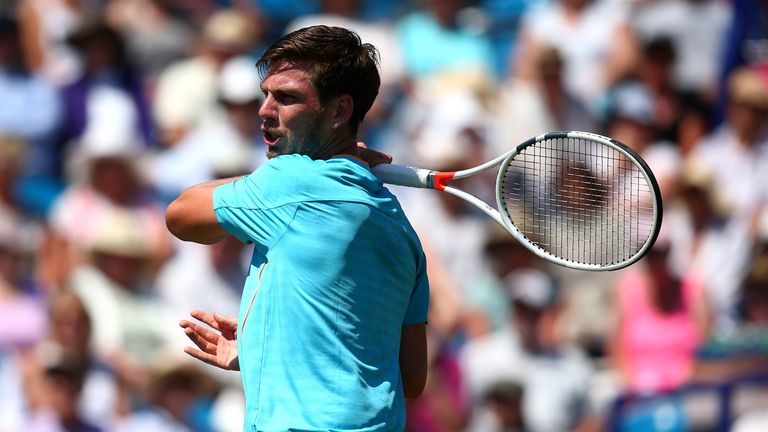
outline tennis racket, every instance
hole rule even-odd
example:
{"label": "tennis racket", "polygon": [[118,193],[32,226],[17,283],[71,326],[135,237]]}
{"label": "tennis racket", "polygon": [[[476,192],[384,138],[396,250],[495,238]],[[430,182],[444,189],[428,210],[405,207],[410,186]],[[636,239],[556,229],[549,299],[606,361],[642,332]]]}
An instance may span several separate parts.
{"label": "tennis racket", "polygon": [[[658,184],[651,170],[636,152],[618,141],[592,133],[571,131],[546,133],[523,142],[507,153],[474,168],[452,172],[443,172],[392,164],[379,164],[372,170],[385,183],[417,188],[434,189],[452,194],[477,207],[493,219],[529,250],[545,260],[570,268],[595,271],[616,270],[636,262],[649,250],[657,238],[662,218],[662,203]],[[469,177],[499,166],[496,184],[496,209],[474,195],[448,184],[451,180]]]}

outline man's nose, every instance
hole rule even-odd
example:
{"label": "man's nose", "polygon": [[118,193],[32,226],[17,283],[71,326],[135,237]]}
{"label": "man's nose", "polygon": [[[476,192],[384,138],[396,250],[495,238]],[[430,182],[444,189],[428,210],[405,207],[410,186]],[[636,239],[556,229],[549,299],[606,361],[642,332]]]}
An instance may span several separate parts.
{"label": "man's nose", "polygon": [[260,117],[265,118],[273,117],[275,112],[274,107],[274,98],[269,94],[264,100],[261,105],[259,109],[258,113]]}

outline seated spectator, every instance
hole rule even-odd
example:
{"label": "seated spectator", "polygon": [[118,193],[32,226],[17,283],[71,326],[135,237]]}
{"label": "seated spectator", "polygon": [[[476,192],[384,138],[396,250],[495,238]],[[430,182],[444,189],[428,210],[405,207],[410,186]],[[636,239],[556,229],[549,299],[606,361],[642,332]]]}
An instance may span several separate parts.
{"label": "seated spectator", "polygon": [[592,368],[586,357],[578,348],[566,345],[560,340],[556,330],[560,312],[560,308],[556,283],[550,275],[539,270],[528,269],[513,272],[505,279],[512,308],[508,329],[470,342],[462,349],[460,361],[469,389],[477,406],[492,385],[500,381],[510,381],[520,383],[523,389],[522,413],[529,431],[569,430],[576,427],[587,418],[587,391]]}
{"label": "seated spectator", "polygon": [[742,68],[733,72],[729,79],[728,93],[729,99],[725,121],[702,141],[697,146],[691,153],[691,157],[703,163],[714,175],[716,187],[721,195],[730,199],[734,213],[730,221],[736,223],[753,224],[753,219],[768,196],[768,189],[765,181],[765,174],[768,170],[768,93],[768,80],[763,72],[755,68]]}
{"label": "seated spectator", "polygon": [[495,154],[500,154],[531,137],[548,132],[560,130],[575,130],[600,133],[599,124],[587,107],[564,87],[565,60],[561,52],[553,46],[545,46],[536,51],[537,57],[534,70],[531,77],[510,76],[505,82],[500,90],[498,104],[493,114],[492,123],[493,137],[490,141]]}
{"label": "seated spectator", "polygon": [[488,74],[489,79],[493,77],[494,63],[493,50],[488,36],[462,25],[457,19],[463,3],[458,0],[430,0],[425,2],[423,10],[416,10],[404,16],[397,24],[396,30],[404,60],[406,74],[417,81],[442,72],[462,70],[480,70]]}
{"label": "seated spectator", "polygon": [[129,380],[123,380],[111,366],[94,353],[92,345],[93,324],[80,298],[71,291],[67,290],[53,295],[49,302],[50,331],[48,337],[36,349],[43,355],[57,355],[64,352],[69,358],[85,367],[82,389],[77,400],[78,416],[88,423],[99,427],[106,428],[111,425],[119,409],[118,402],[121,389],[121,382]]}
{"label": "seated spectator", "polygon": [[43,432],[65,430],[70,431],[93,432],[100,432],[102,429],[86,422],[81,416],[77,408],[83,388],[87,369],[85,364],[78,358],[64,350],[39,360],[30,356],[24,362],[25,386],[29,403],[30,413],[24,425],[25,430],[32,432]]}
{"label": "seated spectator", "polygon": [[565,90],[590,109],[595,109],[607,89],[628,76],[633,71],[639,52],[635,36],[628,24],[626,4],[618,2],[582,0],[559,0],[551,2],[543,2],[537,7],[530,8],[524,16],[519,45],[515,58],[514,73],[519,79],[529,80],[534,78],[540,51],[549,47],[555,47],[564,58],[563,80]]}
{"label": "seated spectator", "polygon": [[74,269],[67,283],[80,298],[93,321],[93,340],[96,353],[119,369],[123,367],[142,373],[155,361],[169,353],[181,352],[183,336],[175,331],[176,321],[168,307],[156,293],[148,270],[151,248],[144,240],[140,218],[134,213],[114,209],[90,226],[94,233],[88,263]]}
{"label": "seated spectator", "polygon": [[26,147],[24,165],[26,175],[51,176],[55,174],[55,166],[58,162],[53,148],[53,136],[62,114],[62,107],[55,87],[37,76],[28,67],[20,41],[19,25],[16,20],[0,15],[0,93],[4,99],[0,107],[0,135],[21,139]]}
{"label": "seated spectator", "polygon": [[670,245],[668,239],[660,238],[641,263],[631,268],[620,277],[616,289],[616,303],[614,309],[618,315],[609,349],[615,366],[622,374],[630,391],[641,393],[666,391],[678,388],[692,378],[696,354],[709,332],[709,306],[702,284],[695,274],[689,273],[679,277],[672,273],[668,263]]}
{"label": "seated spectator", "polygon": [[218,385],[211,377],[196,366],[182,363],[172,363],[155,368],[146,393],[148,405],[131,413],[119,421],[113,429],[117,432],[171,432],[204,431],[213,430],[214,425],[209,415],[208,409],[219,389]]}
{"label": "seated spectator", "polygon": [[155,259],[160,262],[170,254],[170,237],[166,231],[163,210],[155,201],[140,172],[143,149],[137,140],[134,129],[135,110],[124,94],[105,87],[92,90],[89,100],[89,125],[69,160],[72,182],[54,204],[50,220],[51,228],[71,245],[78,262],[83,260],[83,254],[93,246],[95,232],[93,228],[97,226],[115,210],[132,212],[142,225],[142,234]]}
{"label": "seated spectator", "polygon": [[703,284],[712,307],[714,330],[730,331],[738,320],[736,316],[737,292],[748,270],[750,256],[751,235],[744,225],[727,223],[732,211],[728,200],[717,187],[714,175],[709,169],[691,160],[682,168],[682,175],[677,187],[675,200],[669,200],[666,204],[665,224],[671,228],[670,265],[675,274],[680,275],[690,272],[695,272]]}
{"label": "seated spectator", "polygon": [[206,20],[202,33],[201,49],[194,55],[170,64],[160,72],[157,78],[152,105],[153,115],[158,128],[160,142],[166,146],[176,145],[186,134],[213,112],[217,111],[217,76],[227,59],[246,54],[257,44],[255,24],[249,17],[234,10],[219,10]]}
{"label": "seated spectator", "polygon": [[82,23],[69,37],[68,41],[82,58],[83,70],[76,80],[62,89],[62,96],[64,111],[59,138],[64,148],[77,142],[90,126],[89,122],[98,121],[89,105],[92,91],[101,87],[107,87],[116,92],[120,92],[131,105],[133,114],[129,130],[137,140],[137,144],[148,145],[152,143],[153,135],[150,112],[146,98],[143,78],[135,67],[128,53],[122,34],[100,19]]}
{"label": "seated spectator", "polygon": [[523,432],[528,430],[523,413],[523,389],[521,385],[515,382],[505,381],[499,381],[491,386],[483,397],[481,406],[475,416],[475,420],[468,428],[468,432]]}
{"label": "seated spectator", "polygon": [[211,116],[204,122],[194,127],[177,144],[158,153],[149,164],[150,177],[156,188],[168,202],[189,186],[214,179],[218,171],[228,171],[222,174],[240,175],[252,172],[266,159],[266,150],[260,128],[260,119],[258,113],[263,97],[260,87],[260,78],[253,61],[247,57],[241,56],[229,60],[224,64],[218,76],[217,91],[217,99],[221,109],[221,115]]}

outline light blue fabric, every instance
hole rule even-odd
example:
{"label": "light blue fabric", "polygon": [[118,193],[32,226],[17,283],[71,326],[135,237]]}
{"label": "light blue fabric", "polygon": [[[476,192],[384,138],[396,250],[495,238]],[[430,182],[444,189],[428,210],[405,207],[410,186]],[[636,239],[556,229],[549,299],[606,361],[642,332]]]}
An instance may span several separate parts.
{"label": "light blue fabric", "polygon": [[486,35],[474,33],[458,28],[443,28],[434,17],[422,12],[414,12],[404,17],[398,24],[397,32],[407,71],[411,75],[417,78],[423,78],[443,71],[470,68],[493,71],[495,58],[490,40]]}
{"label": "light blue fabric", "polygon": [[418,239],[395,197],[382,185],[365,164],[350,157],[337,157],[327,161],[314,161],[303,155],[284,155],[270,160],[251,175],[214,189],[214,208],[220,225],[241,240],[256,245],[240,308],[238,345],[246,402],[245,431],[400,431],[404,428],[405,408],[398,362],[401,326],[427,322],[428,286],[424,253]]}

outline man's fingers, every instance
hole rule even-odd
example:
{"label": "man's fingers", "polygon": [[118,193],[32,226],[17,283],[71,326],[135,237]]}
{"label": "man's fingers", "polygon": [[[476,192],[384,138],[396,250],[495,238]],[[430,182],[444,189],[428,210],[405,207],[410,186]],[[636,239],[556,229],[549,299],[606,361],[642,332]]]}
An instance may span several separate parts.
{"label": "man's fingers", "polygon": [[216,344],[211,343],[206,340],[194,331],[190,329],[186,329],[185,333],[188,338],[203,351],[210,354],[215,354],[217,349]]}
{"label": "man's fingers", "polygon": [[193,357],[204,362],[213,366],[220,367],[220,368],[223,366],[218,364],[216,360],[216,356],[204,352],[190,347],[185,347],[184,352]]}
{"label": "man's fingers", "polygon": [[372,167],[384,163],[391,163],[393,159],[391,155],[381,152],[367,148],[364,144],[358,142],[358,146],[357,150],[358,156],[366,162]]}
{"label": "man's fingers", "polygon": [[238,325],[236,318],[219,314],[220,313],[214,313],[213,316],[214,320],[219,324],[220,328],[226,328],[230,330],[236,330]]}
{"label": "man's fingers", "polygon": [[214,319],[214,315],[203,311],[198,310],[194,310],[190,312],[191,316],[198,320],[203,322],[208,325],[218,330],[218,322]]}
{"label": "man's fingers", "polygon": [[200,346],[195,340],[199,340],[204,341],[211,344],[215,347],[218,341],[219,335],[212,331],[206,328],[191,322],[187,321],[182,321],[180,324],[181,327],[185,329],[185,334],[197,344]]}

